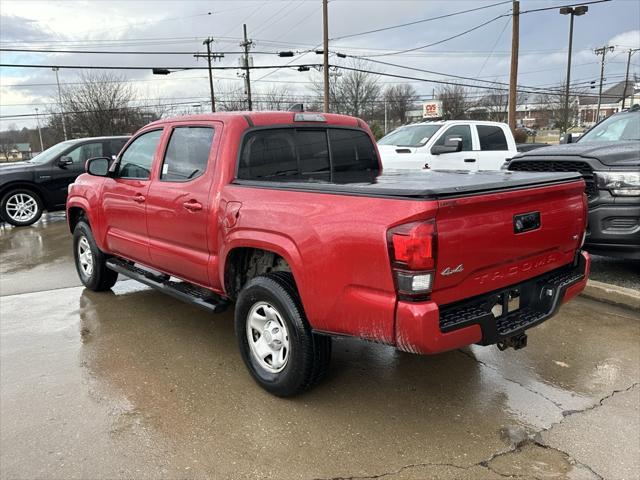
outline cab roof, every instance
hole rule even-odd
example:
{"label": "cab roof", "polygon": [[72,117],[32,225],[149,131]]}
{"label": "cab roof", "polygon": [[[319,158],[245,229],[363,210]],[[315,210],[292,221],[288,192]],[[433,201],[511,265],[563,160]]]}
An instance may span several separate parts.
{"label": "cab roof", "polygon": [[[220,121],[224,123],[231,123],[239,121],[245,122],[250,126],[286,125],[288,124],[295,125],[299,124],[306,125],[312,124],[319,125],[325,124],[358,127],[365,128],[366,124],[362,120],[346,115],[317,112],[261,111],[234,111],[232,112],[219,112],[203,114],[178,116],[159,120],[152,123],[148,126],[159,126],[169,123],[213,121]],[[296,120],[297,115],[312,116],[322,116],[326,121],[314,121]]]}

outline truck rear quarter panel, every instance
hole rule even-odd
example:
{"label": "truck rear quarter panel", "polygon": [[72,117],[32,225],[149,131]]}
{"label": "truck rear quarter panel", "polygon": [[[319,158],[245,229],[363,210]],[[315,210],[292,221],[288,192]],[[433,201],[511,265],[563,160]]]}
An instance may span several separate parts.
{"label": "truck rear quarter panel", "polygon": [[224,200],[242,202],[237,224],[230,228],[223,228],[225,251],[220,253],[224,259],[233,248],[245,246],[275,251],[288,262],[294,275],[309,322],[315,330],[358,336],[387,343],[394,342],[394,322],[396,297],[387,245],[386,233],[389,227],[402,223],[435,217],[436,202],[401,200],[315,193],[248,187],[233,184],[225,187],[222,193]]}

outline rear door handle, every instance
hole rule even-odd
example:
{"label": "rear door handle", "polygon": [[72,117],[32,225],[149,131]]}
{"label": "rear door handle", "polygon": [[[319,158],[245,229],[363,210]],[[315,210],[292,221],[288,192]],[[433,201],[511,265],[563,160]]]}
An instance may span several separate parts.
{"label": "rear door handle", "polygon": [[202,210],[202,204],[194,200],[190,200],[192,201],[185,202],[183,203],[183,207],[188,210],[191,211],[197,211]]}
{"label": "rear door handle", "polygon": [[476,159],[472,158],[467,158],[469,159],[464,159],[464,162],[467,163],[475,163],[476,161]]}
{"label": "rear door handle", "polygon": [[133,197],[133,200],[138,203],[142,203],[146,201],[146,197],[144,195],[138,194]]}

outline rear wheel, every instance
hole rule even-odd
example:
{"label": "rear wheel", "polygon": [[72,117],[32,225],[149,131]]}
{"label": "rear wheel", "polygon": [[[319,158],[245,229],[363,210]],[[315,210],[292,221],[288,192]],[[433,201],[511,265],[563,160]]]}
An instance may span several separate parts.
{"label": "rear wheel", "polygon": [[331,337],[313,334],[305,316],[292,276],[289,272],[273,272],[250,280],[241,292],[236,302],[235,319],[235,327],[237,339],[243,359],[251,374],[257,383],[272,394],[284,397],[296,395],[310,388],[323,379],[329,368],[331,349]]}
{"label": "rear wheel", "polygon": [[96,245],[92,232],[88,224],[84,220],[80,220],[77,224],[74,230],[73,239],[75,265],[80,279],[84,286],[94,291],[102,291],[110,289],[116,282],[118,274],[106,266],[107,257]]}
{"label": "rear wheel", "polygon": [[42,202],[39,196],[34,192],[28,189],[15,189],[4,195],[0,204],[2,217],[9,223],[15,226],[27,226],[32,224],[39,220],[43,212]]}

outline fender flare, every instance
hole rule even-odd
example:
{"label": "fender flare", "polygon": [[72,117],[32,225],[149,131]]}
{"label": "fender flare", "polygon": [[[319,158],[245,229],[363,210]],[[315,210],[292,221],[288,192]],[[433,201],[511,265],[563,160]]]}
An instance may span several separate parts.
{"label": "fender flare", "polygon": [[100,250],[105,251],[103,239],[103,235],[99,232],[100,226],[98,220],[98,214],[91,207],[88,200],[81,196],[71,196],[67,198],[66,209],[67,222],[71,233],[73,233],[70,222],[71,218],[69,212],[71,208],[79,208],[84,211],[85,215],[87,218],[92,229],[95,241]]}

